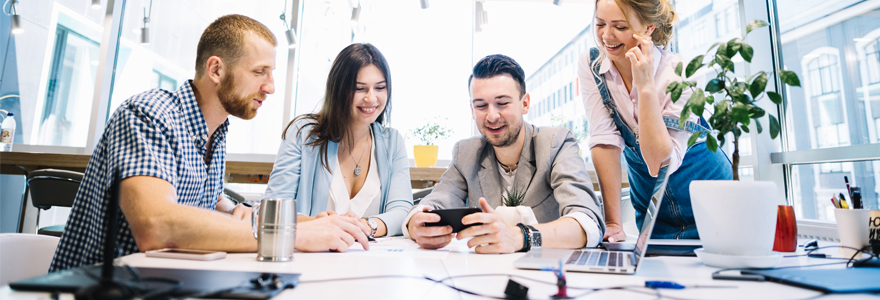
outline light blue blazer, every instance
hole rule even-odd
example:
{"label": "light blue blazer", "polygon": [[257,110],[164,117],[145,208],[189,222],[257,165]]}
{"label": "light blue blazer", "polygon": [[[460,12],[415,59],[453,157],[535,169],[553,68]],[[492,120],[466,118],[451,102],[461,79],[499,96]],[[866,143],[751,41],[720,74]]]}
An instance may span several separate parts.
{"label": "light blue blazer", "polygon": [[[310,120],[299,120],[288,128],[277,155],[265,195],[266,198],[296,198],[298,214],[313,216],[326,210],[333,175],[322,165],[320,148],[305,145],[314,140],[314,136],[306,140],[312,126],[308,124]],[[381,202],[373,201],[362,217],[377,217],[385,223],[387,230],[387,236],[401,235],[402,223],[413,204],[408,158],[403,137],[396,129],[382,126],[376,121],[372,125],[376,148],[376,164],[381,184]],[[334,170],[338,164],[337,156],[339,144],[331,141],[327,148],[327,157],[330,170]],[[307,127],[297,134],[303,126]]]}

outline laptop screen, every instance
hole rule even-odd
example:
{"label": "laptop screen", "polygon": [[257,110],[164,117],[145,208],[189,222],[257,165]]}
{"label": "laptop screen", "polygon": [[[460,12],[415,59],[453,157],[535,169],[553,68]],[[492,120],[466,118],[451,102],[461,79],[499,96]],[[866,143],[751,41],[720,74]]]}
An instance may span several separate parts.
{"label": "laptop screen", "polygon": [[650,238],[659,208],[664,197],[664,194],[668,179],[671,174],[667,172],[669,166],[664,166],[659,170],[657,178],[662,181],[655,185],[654,193],[651,200],[648,204],[640,232],[638,239],[637,237],[635,248],[633,252],[635,261],[634,264],[638,267],[641,259],[647,248],[647,243]]}

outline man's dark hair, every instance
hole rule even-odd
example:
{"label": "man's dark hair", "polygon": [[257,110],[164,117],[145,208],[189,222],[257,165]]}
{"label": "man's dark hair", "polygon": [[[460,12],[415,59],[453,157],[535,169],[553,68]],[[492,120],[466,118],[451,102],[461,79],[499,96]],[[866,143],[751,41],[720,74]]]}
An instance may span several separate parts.
{"label": "man's dark hair", "polygon": [[520,65],[513,59],[507,56],[499,54],[494,54],[483,58],[474,66],[473,71],[468,80],[469,89],[473,78],[483,79],[490,78],[504,74],[511,76],[517,83],[520,96],[524,95],[526,91],[525,81],[524,80],[524,72]]}

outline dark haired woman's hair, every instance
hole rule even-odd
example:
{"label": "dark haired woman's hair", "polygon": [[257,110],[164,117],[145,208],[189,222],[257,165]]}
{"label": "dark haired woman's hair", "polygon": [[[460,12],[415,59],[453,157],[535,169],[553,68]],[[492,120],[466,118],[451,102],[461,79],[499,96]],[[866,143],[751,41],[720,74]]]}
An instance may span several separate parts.
{"label": "dark haired woman's hair", "polygon": [[[376,47],[368,43],[355,43],[342,50],[335,59],[328,75],[324,100],[322,108],[318,113],[301,115],[293,119],[287,126],[282,134],[282,139],[286,139],[286,132],[293,124],[302,119],[309,120],[307,124],[299,129],[295,135],[299,136],[303,128],[311,124],[312,128],[305,140],[314,137],[315,139],[305,145],[319,148],[321,153],[321,159],[323,166],[330,172],[327,153],[329,142],[340,142],[344,136],[351,139],[350,126],[353,122],[351,114],[354,95],[356,91],[357,75],[362,68],[373,64],[384,74],[388,95],[384,109],[379,115],[376,121],[386,126],[390,123],[390,117],[392,106],[392,85],[389,67],[385,58]],[[348,141],[350,145],[352,141]]]}
{"label": "dark haired woman's hair", "polygon": [[514,60],[507,56],[499,54],[494,54],[482,58],[474,67],[471,75],[468,80],[468,86],[469,88],[473,78],[484,79],[506,74],[512,77],[517,83],[518,90],[521,96],[525,94],[526,88],[524,77],[524,72],[520,65]]}

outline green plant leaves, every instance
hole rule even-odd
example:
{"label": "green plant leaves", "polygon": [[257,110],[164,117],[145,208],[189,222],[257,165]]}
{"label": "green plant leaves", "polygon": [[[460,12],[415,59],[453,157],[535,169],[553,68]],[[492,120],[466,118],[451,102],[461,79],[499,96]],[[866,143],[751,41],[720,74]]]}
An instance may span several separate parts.
{"label": "green plant leaves", "polygon": [[780,130],[780,126],[778,121],[773,115],[769,115],[770,123],[770,134],[772,139],[775,139],[779,134]]}
{"label": "green plant leaves", "polygon": [[768,80],[768,76],[765,71],[761,71],[757,77],[752,81],[749,87],[749,91],[750,91],[752,98],[757,98],[760,94],[764,92]]}
{"label": "green plant leaves", "polygon": [[741,48],[743,44],[742,43],[742,39],[738,38],[735,38],[730,40],[727,44],[727,49],[726,56],[729,57],[734,57],[738,51],[740,51]]}
{"label": "green plant leaves", "polygon": [[764,27],[768,25],[768,23],[764,21],[760,20],[753,20],[747,25],[746,30],[746,34],[750,33],[752,30]]}
{"label": "green plant leaves", "polygon": [[702,62],[704,57],[703,55],[699,55],[690,61],[686,68],[686,77],[690,78],[699,68],[703,67],[704,64]]}
{"label": "green plant leaves", "polygon": [[792,71],[780,70],[779,69],[779,74],[780,78],[784,83],[789,85],[791,86],[795,86],[800,87],[800,82],[798,77],[797,74]]}
{"label": "green plant leaves", "polygon": [[677,81],[676,81],[669,84],[666,89],[666,93],[671,95],[671,100],[676,103],[679,99],[681,95],[682,91],[682,83]]}
{"label": "green plant leaves", "polygon": [[758,119],[756,119],[754,120],[756,124],[757,132],[759,134],[761,134],[763,130],[762,125]]}
{"label": "green plant leaves", "polygon": [[715,138],[710,134],[708,134],[706,140],[707,147],[710,151],[715,152],[717,151],[718,145],[718,144]]}
{"label": "green plant leaves", "polygon": [[745,43],[742,43],[742,48],[740,49],[740,53],[744,60],[747,62],[751,63],[754,53],[754,49],[749,45]]}
{"label": "green plant leaves", "polygon": [[720,91],[724,88],[724,82],[716,78],[714,78],[708,82],[705,88],[706,92],[714,94]]}
{"label": "green plant leaves", "polygon": [[748,124],[749,120],[749,109],[747,105],[736,101],[731,109],[731,117],[732,121],[739,123],[743,123]]}
{"label": "green plant leaves", "polygon": [[675,70],[675,74],[680,77],[682,73],[681,74],[682,70],[683,64],[684,63],[680,62],[676,65]]}
{"label": "green plant leaves", "polygon": [[[719,53],[716,53],[715,60],[715,62],[719,64],[725,71],[734,72],[734,64],[730,59],[728,56],[723,55]],[[721,52],[721,49],[719,49],[719,52]]]}
{"label": "green plant leaves", "polygon": [[699,132],[694,132],[690,137],[688,141],[687,146],[690,147],[694,145],[696,141],[701,135],[701,134],[706,131],[697,131]]}
{"label": "green plant leaves", "polygon": [[782,99],[781,95],[775,92],[770,91],[766,93],[768,94],[767,95],[774,104],[781,105],[782,103]]}
{"label": "green plant leaves", "polygon": [[692,95],[688,101],[688,105],[691,109],[693,113],[699,116],[703,114],[706,98],[705,94],[701,89],[697,89]]}

